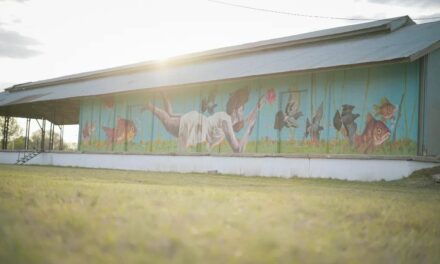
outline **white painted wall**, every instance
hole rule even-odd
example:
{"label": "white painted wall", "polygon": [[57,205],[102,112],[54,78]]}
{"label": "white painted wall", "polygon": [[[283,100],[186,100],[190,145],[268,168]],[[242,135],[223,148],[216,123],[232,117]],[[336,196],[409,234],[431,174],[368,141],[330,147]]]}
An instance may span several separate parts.
{"label": "white painted wall", "polygon": [[[17,152],[11,152],[8,151],[4,152],[0,152],[0,164],[15,164],[19,156],[19,153]],[[20,155],[23,156],[23,154]]]}
{"label": "white painted wall", "polygon": [[[314,158],[302,157],[295,158],[279,157],[233,157],[211,156],[177,156],[155,155],[113,154],[53,153],[42,153],[26,164],[101,168],[166,172],[196,172],[203,173],[215,171],[222,174],[232,174],[248,176],[268,176],[288,178],[293,176],[308,178],[328,178],[367,181],[400,179],[419,169],[433,167],[440,164],[433,162],[424,162],[420,161],[371,159]],[[18,156],[18,152],[0,152],[0,163],[9,164],[14,164]]]}

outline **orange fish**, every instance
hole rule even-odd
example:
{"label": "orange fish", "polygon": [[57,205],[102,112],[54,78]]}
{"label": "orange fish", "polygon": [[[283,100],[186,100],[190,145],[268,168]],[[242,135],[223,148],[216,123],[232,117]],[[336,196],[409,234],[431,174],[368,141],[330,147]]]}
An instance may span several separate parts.
{"label": "orange fish", "polygon": [[394,118],[394,114],[396,110],[396,107],[391,103],[389,101],[386,97],[383,97],[381,100],[379,105],[374,105],[375,111],[375,115],[378,116],[382,116],[382,120],[384,120]]}
{"label": "orange fish", "polygon": [[111,128],[103,126],[104,131],[106,134],[108,143],[109,142],[124,143],[125,141],[130,142],[132,141],[135,136],[137,132],[136,126],[135,125],[133,121],[127,119],[119,118],[118,117],[117,123],[115,128]]}

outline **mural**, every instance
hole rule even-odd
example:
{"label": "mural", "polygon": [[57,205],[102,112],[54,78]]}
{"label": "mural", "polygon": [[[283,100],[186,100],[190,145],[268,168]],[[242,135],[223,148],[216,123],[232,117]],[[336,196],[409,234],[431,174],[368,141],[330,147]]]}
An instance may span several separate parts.
{"label": "mural", "polygon": [[323,116],[323,103],[321,103],[318,109],[315,113],[312,119],[311,123],[307,117],[306,122],[306,127],[305,138],[307,138],[310,134],[311,142],[314,146],[315,145],[319,143],[320,139],[320,132],[324,129],[320,124],[321,121]]}
{"label": "mural", "polygon": [[80,149],[86,151],[153,153],[178,153],[193,152],[208,153],[321,153],[389,155],[415,155],[417,147],[419,64],[415,63],[397,64],[383,66],[259,78],[253,80],[224,82],[216,84],[177,89],[164,89],[140,92],[136,94],[100,97],[82,100],[80,122]]}
{"label": "mural", "polygon": [[88,122],[86,122],[86,123],[83,127],[81,135],[82,135],[82,143],[84,144],[88,144],[89,140],[90,142],[91,137],[95,130],[95,124],[92,124]]}
{"label": "mural", "polygon": [[355,134],[355,139],[356,147],[358,151],[365,154],[369,152],[374,149],[374,147],[382,145],[390,136],[390,131],[386,125],[381,121],[375,120],[369,112],[367,118],[366,125],[363,133],[359,136]]}
{"label": "mural", "polygon": [[[254,128],[258,112],[265,102],[270,102],[274,100],[269,96],[272,99],[261,97],[255,105],[247,117],[245,117],[243,112],[244,106],[248,101],[250,92],[248,88],[243,88],[237,90],[230,94],[226,107],[226,111],[222,111],[214,112],[214,108],[218,105],[215,102],[215,93],[211,92],[207,100],[202,99],[202,111],[191,111],[184,113],[174,113],[172,104],[167,96],[162,93],[163,102],[164,108],[162,109],[150,103],[143,108],[151,112],[154,116],[158,118],[169,134],[177,138],[178,144],[178,150],[182,151],[198,144],[207,144],[208,151],[219,145],[226,138],[229,145],[234,152],[243,152],[250,136]],[[237,136],[236,133],[242,130],[245,131],[240,140]],[[207,110],[208,116],[201,114]]]}
{"label": "mural", "polygon": [[303,116],[303,114],[298,108],[295,104],[296,104],[295,99],[293,93],[289,93],[289,97],[288,102],[283,113],[281,110],[276,113],[275,120],[274,128],[278,130],[280,130],[284,127],[289,128],[299,128],[298,119]]}
{"label": "mural", "polygon": [[107,126],[102,126],[102,128],[106,134],[107,142],[111,144],[115,143],[119,144],[128,142],[127,143],[131,142],[136,134],[137,131],[133,121],[122,118],[118,118],[117,120],[116,127],[112,128],[106,127]]}
{"label": "mural", "polygon": [[[337,110],[333,119],[333,124],[334,126],[337,130],[342,132],[344,136],[348,138],[350,145],[353,145],[354,141],[354,137],[357,129],[357,124],[354,120],[360,116],[359,114],[353,114],[352,112],[355,107],[356,106],[345,104],[343,105],[342,106],[342,114],[340,114],[339,110]],[[340,130],[343,129],[342,131]]]}

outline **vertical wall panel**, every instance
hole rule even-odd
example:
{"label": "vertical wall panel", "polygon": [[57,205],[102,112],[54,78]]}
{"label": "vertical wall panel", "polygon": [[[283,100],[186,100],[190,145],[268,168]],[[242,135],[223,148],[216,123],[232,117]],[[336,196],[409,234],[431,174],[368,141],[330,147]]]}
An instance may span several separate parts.
{"label": "vertical wall panel", "polygon": [[438,49],[427,56],[426,74],[425,85],[425,102],[424,111],[425,115],[424,120],[425,125],[424,132],[424,153],[428,155],[440,155],[440,140],[438,140],[438,136],[440,129],[440,59],[440,49]]}
{"label": "vertical wall panel", "polygon": [[100,146],[99,150],[107,152],[113,150],[113,140],[108,137],[109,130],[113,129],[115,126],[115,100],[114,96],[110,95],[105,97],[100,98],[101,102],[101,113],[100,111],[101,119],[100,117],[101,123],[96,127],[99,127],[100,134],[99,135],[100,142]]}
{"label": "vertical wall panel", "polygon": [[80,150],[84,151],[93,150],[97,150],[92,144],[92,139],[96,132],[96,126],[97,124],[93,123],[93,113],[94,99],[85,99],[81,104],[80,129],[81,127],[80,134],[81,139],[80,144]]}

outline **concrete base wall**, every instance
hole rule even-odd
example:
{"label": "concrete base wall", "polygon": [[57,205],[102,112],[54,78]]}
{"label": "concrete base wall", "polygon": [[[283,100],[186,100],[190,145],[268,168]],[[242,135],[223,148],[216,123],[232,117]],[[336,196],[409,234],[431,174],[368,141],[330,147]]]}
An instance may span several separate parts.
{"label": "concrete base wall", "polygon": [[[180,172],[184,173],[195,172],[202,173],[211,172],[249,176],[264,176],[289,178],[294,176],[308,178],[329,178],[366,181],[391,180],[399,179],[409,175],[416,170],[433,167],[440,163],[393,159],[393,160],[375,159],[314,158],[302,157],[295,158],[287,157],[234,157],[212,156],[177,156],[155,155],[113,154],[54,153],[42,153],[26,163],[32,165],[71,166],[76,167],[99,168],[164,172]],[[7,164],[14,164],[18,157],[18,152],[0,152],[0,163]]]}

